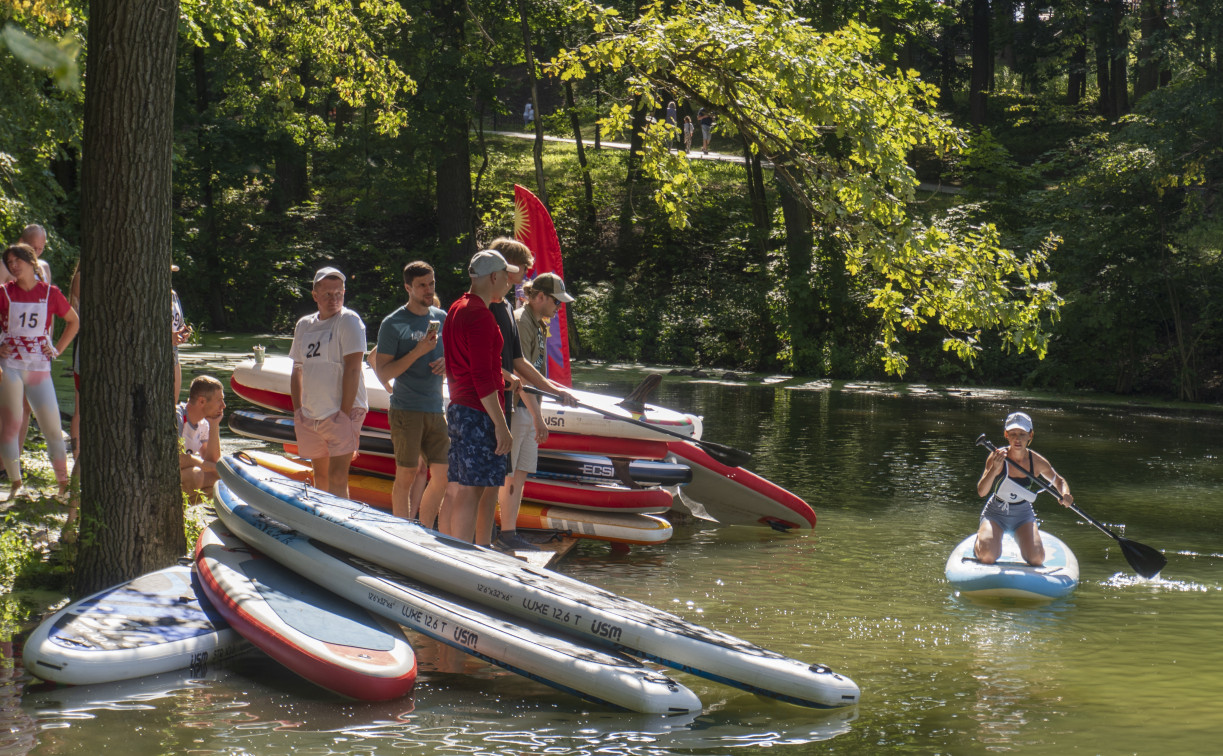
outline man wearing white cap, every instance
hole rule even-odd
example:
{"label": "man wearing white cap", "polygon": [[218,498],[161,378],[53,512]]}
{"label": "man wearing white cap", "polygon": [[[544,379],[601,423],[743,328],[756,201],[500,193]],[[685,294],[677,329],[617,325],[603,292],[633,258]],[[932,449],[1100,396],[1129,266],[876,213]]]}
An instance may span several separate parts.
{"label": "man wearing white cap", "polygon": [[1009,414],[1004,423],[1004,431],[1008,444],[991,452],[977,487],[979,496],[988,497],[981,514],[974,554],[983,564],[994,564],[1001,554],[1003,533],[1012,531],[1025,561],[1034,566],[1043,566],[1045,555],[1037,524],[1033,503],[1042,489],[1022,471],[1026,470],[1048,481],[1060,495],[1059,503],[1068,508],[1074,501],[1067,481],[1056,472],[1046,458],[1028,448],[1034,434],[1032,418],[1022,411]]}
{"label": "man wearing white cap", "polygon": [[[566,404],[576,407],[576,401],[568,389],[544,377],[549,322],[556,316],[560,303],[572,303],[575,299],[567,293],[563,280],[553,272],[541,273],[524,287],[526,302],[514,314],[523,357],[516,364],[516,371],[521,373],[522,380],[562,397]],[[516,525],[527,475],[537,471],[539,445],[548,439],[548,431],[536,396],[524,393],[519,396],[519,408],[511,417],[511,432],[513,437],[512,466],[497,496],[501,518],[501,530],[495,545],[504,550],[514,551],[539,549],[516,532]]]}
{"label": "man wearing white cap", "polygon": [[364,323],[358,314],[343,306],[346,276],[334,267],[323,267],[314,274],[312,296],[318,307],[318,312],[303,317],[297,322],[290,352],[293,363],[290,386],[299,454],[311,461],[314,473],[314,485],[338,496],[348,498],[348,474],[351,460],[358,447],[360,429],[368,408],[362,372],[362,363],[367,343]]}
{"label": "man wearing white cap", "polygon": [[510,274],[519,271],[494,250],[484,250],[474,255],[469,265],[471,288],[450,306],[442,334],[449,398],[446,416],[450,442],[448,458],[448,480],[458,485],[443,505],[440,522],[442,532],[470,543],[474,540],[477,503],[486,488],[499,486],[505,477],[506,457],[513,441],[502,408],[504,382],[501,363],[503,337],[488,304],[508,292]]}

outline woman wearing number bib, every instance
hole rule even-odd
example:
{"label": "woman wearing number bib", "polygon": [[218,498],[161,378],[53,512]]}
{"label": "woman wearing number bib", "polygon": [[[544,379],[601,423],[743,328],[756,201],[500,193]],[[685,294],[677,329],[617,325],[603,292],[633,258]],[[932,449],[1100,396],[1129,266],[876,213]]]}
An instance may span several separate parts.
{"label": "woman wearing number bib", "polygon": [[[4,265],[15,279],[0,287],[0,327],[4,328],[0,348],[0,365],[3,371],[0,388],[0,454],[12,485],[10,497],[22,487],[20,465],[21,441],[20,435],[23,400],[28,401],[46,439],[48,453],[62,494],[68,490],[67,452],[62,433],[59,409],[51,375],[51,360],[70,344],[79,329],[79,318],[58,288],[37,279],[37,259],[28,244],[14,244],[4,251]],[[51,335],[52,316],[60,316],[66,324],[58,343],[52,344]]]}

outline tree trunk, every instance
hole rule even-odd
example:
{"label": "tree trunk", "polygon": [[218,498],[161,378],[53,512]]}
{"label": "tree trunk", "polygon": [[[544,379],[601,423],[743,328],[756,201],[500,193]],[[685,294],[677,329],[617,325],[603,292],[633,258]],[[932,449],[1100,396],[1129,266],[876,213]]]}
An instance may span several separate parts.
{"label": "tree trunk", "polygon": [[172,564],[185,550],[172,390],[172,348],[169,328],[173,118],[178,5],[177,0],[92,0],[89,7],[87,76],[82,163],[82,274],[81,389],[81,547],[76,564],[75,593],[88,593]]}
{"label": "tree trunk", "polygon": [[1084,35],[1082,39],[1075,41],[1071,53],[1068,65],[1068,78],[1067,101],[1071,106],[1077,106],[1086,98],[1087,80],[1087,47],[1085,35],[1087,31],[1085,25],[1080,30],[1080,34]]}
{"label": "tree trunk", "polygon": [[588,229],[592,234],[596,232],[597,216],[594,202],[593,185],[589,170],[581,128],[574,97],[572,80],[565,80],[564,87],[567,108],[574,136],[578,161],[584,188],[585,212]]}
{"label": "tree trunk", "polygon": [[984,125],[986,121],[987,92],[990,88],[991,79],[990,13],[989,0],[972,0],[972,68],[969,99],[970,121],[974,126]]}
{"label": "tree trunk", "polygon": [[1027,41],[1023,39],[1015,20],[1015,0],[993,0],[991,10],[994,36],[992,48],[996,53],[996,61],[1012,71],[1021,70],[1026,63],[1020,59],[1031,54]]}
{"label": "tree trunk", "polygon": [[1166,32],[1165,10],[1166,0],[1144,0],[1140,9],[1140,23],[1141,37],[1136,51],[1137,61],[1134,88],[1134,101],[1138,100],[1146,94],[1161,86],[1161,74],[1165,71],[1157,45],[1159,38]]}
{"label": "tree trunk", "polygon": [[814,259],[814,240],[813,217],[810,209],[796,190],[775,169],[775,178],[786,235],[786,270],[783,280],[774,283],[785,288],[787,306],[775,326],[782,348],[788,347],[788,358],[782,360],[782,368],[814,375],[821,374],[819,362],[811,356],[818,351],[819,334],[823,329],[823,320],[819,313],[819,294],[813,286],[812,267]]}
{"label": "tree trunk", "polygon": [[1113,0],[1110,4],[1112,13],[1112,27],[1115,43],[1112,55],[1110,76],[1112,87],[1113,113],[1115,118],[1129,112],[1128,81],[1129,33],[1123,24],[1124,8],[1124,0]]}
{"label": "tree trunk", "polygon": [[196,275],[201,276],[205,285],[202,290],[213,292],[213,296],[206,297],[210,325],[215,329],[224,329],[227,324],[224,291],[225,272],[219,258],[218,252],[221,247],[218,232],[217,212],[215,204],[214,154],[210,129],[203,128],[205,123],[211,123],[210,113],[211,103],[210,82],[205,51],[203,47],[195,46],[191,49],[195,86],[195,108],[198,124],[196,135],[196,146],[200,153],[198,175],[203,210],[198,240],[193,246],[197,265],[193,266]]}
{"label": "tree trunk", "polygon": [[633,101],[633,118],[630,139],[630,146],[627,159],[626,186],[619,219],[618,246],[619,257],[623,263],[627,258],[627,254],[633,245],[634,210],[633,205],[635,188],[641,177],[641,153],[643,145],[642,132],[645,126],[648,113],[641,105],[641,96],[636,96]]}
{"label": "tree trunk", "polygon": [[549,206],[545,175],[543,170],[542,155],[544,138],[538,91],[538,85],[532,49],[530,27],[527,17],[525,0],[518,0],[526,64],[531,90],[531,98],[535,116],[533,122],[535,133],[533,152],[535,171],[537,182],[537,195],[545,207]]}
{"label": "tree trunk", "polygon": [[269,198],[268,207],[269,212],[275,215],[282,215],[294,207],[306,201],[309,197],[308,155],[304,146],[296,143],[292,137],[283,133],[274,145],[274,176]]}
{"label": "tree trunk", "polygon": [[759,252],[761,265],[767,265],[767,245],[771,230],[771,219],[766,197],[760,153],[753,152],[750,143],[746,137],[741,136],[748,191],[753,217],[755,244]]}
{"label": "tree trunk", "polygon": [[954,99],[956,80],[956,51],[958,39],[957,24],[947,24],[942,27],[939,46],[940,56],[940,78],[939,107],[945,110],[951,110],[954,106]]}
{"label": "tree trunk", "polygon": [[1093,19],[1096,55],[1096,79],[1098,95],[1098,112],[1106,118],[1115,118],[1111,79],[1112,73],[1112,50],[1115,43],[1111,11],[1107,4],[1099,3],[1094,8]]}
{"label": "tree trunk", "polygon": [[596,73],[594,81],[594,86],[596,107],[595,112],[596,118],[594,126],[594,148],[601,151],[601,121],[599,120],[603,117],[602,104],[602,85],[603,77],[602,73]]}
{"label": "tree trunk", "polygon": [[1019,68],[1024,91],[1039,95],[1043,86],[1039,64],[1041,53],[1041,43],[1043,36],[1043,22],[1041,16],[1042,7],[1032,0],[1025,0],[1023,12],[1023,30],[1019,47],[1023,52],[1016,58],[1016,63]]}
{"label": "tree trunk", "polygon": [[465,266],[477,250],[475,241],[470,168],[469,140],[467,130],[467,120],[447,123],[444,127],[443,141],[436,171],[437,215],[439,239],[453,263]]}
{"label": "tree trunk", "polygon": [[438,105],[430,113],[439,125],[439,134],[435,146],[436,154],[435,171],[437,229],[440,243],[447,252],[451,262],[464,268],[476,251],[474,206],[472,196],[469,132],[469,84],[464,73],[459,67],[465,43],[464,31],[466,4],[460,0],[442,0],[434,6],[433,22],[438,50],[435,57],[446,64],[437,67],[437,83],[430,87]]}

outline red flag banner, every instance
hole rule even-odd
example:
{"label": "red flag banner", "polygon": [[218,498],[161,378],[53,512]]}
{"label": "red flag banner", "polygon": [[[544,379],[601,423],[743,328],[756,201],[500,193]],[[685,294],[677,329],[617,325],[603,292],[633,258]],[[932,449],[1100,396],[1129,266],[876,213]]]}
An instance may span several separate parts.
{"label": "red flag banner", "polygon": [[[553,222],[546,207],[531,191],[519,185],[515,185],[514,237],[531,249],[534,259],[534,267],[528,271],[527,280],[532,279],[541,273],[550,272],[564,278],[562,254]],[[550,324],[546,348],[547,357],[545,374],[549,379],[566,386],[572,386],[567,328],[566,305],[560,304],[556,316]]]}

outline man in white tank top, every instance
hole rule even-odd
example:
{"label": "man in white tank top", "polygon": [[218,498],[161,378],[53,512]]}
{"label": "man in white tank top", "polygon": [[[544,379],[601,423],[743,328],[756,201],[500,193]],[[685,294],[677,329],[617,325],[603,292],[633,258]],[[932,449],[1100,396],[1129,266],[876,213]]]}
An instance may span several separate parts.
{"label": "man in white tank top", "polygon": [[332,266],[316,271],[312,293],[319,310],[298,320],[289,356],[294,360],[290,388],[299,453],[310,460],[314,471],[314,485],[344,498],[348,498],[348,474],[351,460],[358,447],[360,430],[368,407],[362,369],[367,342],[364,323],[358,314],[343,306],[346,280],[344,274]]}

